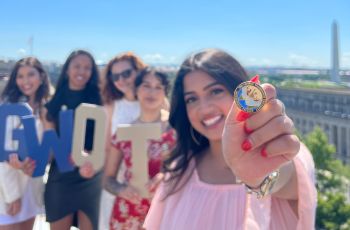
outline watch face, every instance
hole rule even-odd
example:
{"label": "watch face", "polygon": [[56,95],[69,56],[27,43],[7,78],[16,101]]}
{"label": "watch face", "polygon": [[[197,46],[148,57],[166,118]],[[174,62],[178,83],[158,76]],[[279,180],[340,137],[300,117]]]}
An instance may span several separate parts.
{"label": "watch face", "polygon": [[253,82],[242,82],[236,89],[234,93],[234,99],[237,106],[242,110],[249,113],[253,113],[257,112],[262,108],[266,101],[266,94],[262,87],[259,85]]}

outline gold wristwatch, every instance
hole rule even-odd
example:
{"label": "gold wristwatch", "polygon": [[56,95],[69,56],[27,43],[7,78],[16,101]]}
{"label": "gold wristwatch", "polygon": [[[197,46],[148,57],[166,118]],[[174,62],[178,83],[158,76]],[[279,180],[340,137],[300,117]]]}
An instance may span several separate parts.
{"label": "gold wristwatch", "polygon": [[256,187],[252,187],[245,184],[244,184],[247,189],[247,192],[250,194],[255,194],[259,200],[260,199],[263,198],[270,193],[275,184],[278,179],[279,175],[279,170],[277,170],[267,175],[269,176],[266,176],[260,185]]}

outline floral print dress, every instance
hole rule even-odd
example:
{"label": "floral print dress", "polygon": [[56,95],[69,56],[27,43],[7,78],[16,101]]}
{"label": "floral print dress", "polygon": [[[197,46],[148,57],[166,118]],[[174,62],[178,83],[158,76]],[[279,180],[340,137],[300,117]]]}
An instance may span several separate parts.
{"label": "floral print dress", "polygon": [[[127,200],[117,196],[115,200],[110,222],[110,230],[136,230],[141,229],[145,218],[149,209],[151,201],[147,198],[143,198],[139,204],[135,204]],[[152,179],[161,169],[163,156],[165,152],[169,152],[174,146],[176,141],[175,132],[173,129],[167,129],[162,135],[161,140],[150,140],[148,144],[148,170],[149,179]],[[121,172],[120,172],[125,182],[128,183],[132,177],[132,150],[131,141],[122,141],[118,142],[117,137],[113,135],[112,142],[112,146],[123,153],[123,162],[121,163],[125,166],[120,168]]]}

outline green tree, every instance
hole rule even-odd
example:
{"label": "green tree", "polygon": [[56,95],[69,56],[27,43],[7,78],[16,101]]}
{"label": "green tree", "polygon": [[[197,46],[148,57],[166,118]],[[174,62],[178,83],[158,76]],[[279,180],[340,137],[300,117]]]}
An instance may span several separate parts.
{"label": "green tree", "polygon": [[350,168],[342,164],[342,162],[334,157],[336,150],[333,145],[329,144],[326,134],[317,126],[312,132],[308,134],[304,140],[303,140],[312,153],[314,158],[317,176],[318,204],[316,218],[316,229],[327,229],[331,230],[340,229],[350,229],[350,205],[347,201],[345,194],[349,188],[350,174]]}

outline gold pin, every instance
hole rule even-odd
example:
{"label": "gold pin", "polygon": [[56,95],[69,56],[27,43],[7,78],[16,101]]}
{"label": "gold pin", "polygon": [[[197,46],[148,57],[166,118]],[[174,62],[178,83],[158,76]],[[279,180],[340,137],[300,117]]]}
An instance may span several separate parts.
{"label": "gold pin", "polygon": [[234,99],[237,106],[242,110],[248,113],[254,113],[259,111],[264,105],[266,101],[266,94],[264,90],[260,85],[250,81],[246,81],[248,82],[244,82],[237,86],[234,93]]}

